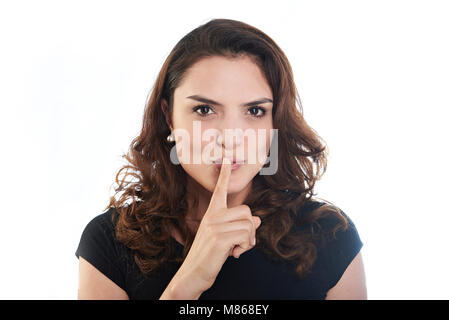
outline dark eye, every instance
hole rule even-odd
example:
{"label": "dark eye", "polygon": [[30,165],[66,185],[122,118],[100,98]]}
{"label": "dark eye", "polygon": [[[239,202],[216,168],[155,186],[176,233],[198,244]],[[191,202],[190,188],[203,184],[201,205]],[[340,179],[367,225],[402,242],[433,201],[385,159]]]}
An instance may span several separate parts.
{"label": "dark eye", "polygon": [[[266,111],[264,108],[258,107],[252,107],[247,110],[253,110],[253,112],[250,111],[251,115],[257,118],[262,117],[265,115]],[[258,112],[261,111],[261,113]]]}
{"label": "dark eye", "polygon": [[[197,113],[200,116],[205,116],[209,115],[208,111],[212,109],[207,105],[198,105],[193,108],[193,111]],[[200,112],[197,112],[197,110],[200,110]]]}

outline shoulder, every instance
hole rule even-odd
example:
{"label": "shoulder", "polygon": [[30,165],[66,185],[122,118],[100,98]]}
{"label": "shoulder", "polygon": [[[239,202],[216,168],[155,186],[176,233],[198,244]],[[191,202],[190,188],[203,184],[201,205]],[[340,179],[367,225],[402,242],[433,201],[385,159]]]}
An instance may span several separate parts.
{"label": "shoulder", "polygon": [[303,231],[307,231],[311,233],[317,247],[318,258],[326,274],[328,289],[333,288],[339,281],[352,262],[356,263],[359,259],[355,259],[359,254],[363,244],[355,224],[347,213],[337,206],[325,201],[313,200],[309,200],[300,208],[297,214],[298,221],[300,221],[299,226]]}
{"label": "shoulder", "polygon": [[83,231],[83,235],[100,237],[103,239],[108,239],[111,241],[117,241],[115,234],[115,227],[117,223],[118,213],[115,208],[111,207],[104,212],[93,217],[86,225]]}
{"label": "shoulder", "polygon": [[111,231],[115,229],[116,220],[117,216],[117,211],[112,207],[106,210],[106,211],[102,213],[97,215],[90,220],[86,226],[86,229],[96,229],[100,228],[102,229]]}
{"label": "shoulder", "polygon": [[313,199],[305,202],[297,209],[296,213],[295,226],[302,228],[306,228],[313,233],[318,234],[325,238],[325,241],[328,242],[345,233],[357,232],[356,226],[350,217],[339,207],[329,202]]}
{"label": "shoulder", "polygon": [[83,231],[77,248],[75,254],[77,258],[81,257],[92,265],[122,288],[125,288],[125,275],[128,267],[129,255],[127,248],[122,243],[118,241],[115,235],[114,221],[115,215],[115,208],[110,208],[105,212],[101,213],[90,220],[85,227]]}
{"label": "shoulder", "polygon": [[97,247],[102,247],[102,250],[111,250],[115,251],[110,253],[118,254],[124,245],[116,238],[115,227],[117,222],[118,214],[115,208],[111,207],[106,211],[93,217],[87,224],[84,229],[81,236],[81,240],[80,247],[84,244]]}

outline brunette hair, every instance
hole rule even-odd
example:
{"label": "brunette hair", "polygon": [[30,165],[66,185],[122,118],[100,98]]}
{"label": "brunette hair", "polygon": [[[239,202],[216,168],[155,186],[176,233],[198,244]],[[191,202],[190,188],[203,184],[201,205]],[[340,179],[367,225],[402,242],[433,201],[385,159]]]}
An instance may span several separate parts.
{"label": "brunette hair", "polygon": [[[174,165],[170,160],[171,145],[165,139],[171,133],[161,106],[164,98],[168,103],[167,113],[172,116],[174,91],[180,84],[187,70],[200,59],[213,56],[235,58],[244,55],[250,57],[261,69],[271,87],[273,95],[273,127],[278,129],[278,171],[273,175],[256,175],[253,179],[252,189],[244,203],[250,207],[253,215],[258,215],[262,222],[256,233],[257,237],[256,246],[272,259],[288,260],[295,263],[298,276],[302,277],[312,266],[317,257],[316,227],[323,216],[333,215],[338,222],[332,230],[334,235],[337,230],[348,228],[347,216],[337,207],[326,201],[312,211],[302,210],[304,204],[312,199],[315,182],[320,179],[326,170],[328,152],[325,143],[304,120],[301,102],[294,81],[291,67],[285,54],[271,38],[258,29],[243,22],[227,19],[213,19],[190,32],[177,43],[164,62],[145,107],[141,132],[131,143],[129,151],[123,155],[127,162],[117,173],[115,192],[106,208],[114,208],[116,220],[116,238],[132,250],[135,262],[145,277],[168,260],[182,262],[189,251],[195,236],[185,223],[187,174],[180,165]],[[170,228],[173,224],[179,229],[185,241],[182,257],[175,257],[176,244],[170,233]],[[298,225],[305,227],[299,229],[291,228]]]}

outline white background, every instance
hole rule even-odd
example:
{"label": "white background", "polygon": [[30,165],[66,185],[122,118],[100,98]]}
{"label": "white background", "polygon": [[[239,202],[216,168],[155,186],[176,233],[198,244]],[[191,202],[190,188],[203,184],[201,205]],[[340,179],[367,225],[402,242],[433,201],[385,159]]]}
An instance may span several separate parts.
{"label": "white background", "polygon": [[328,171],[316,186],[317,195],[336,204],[352,218],[364,243],[362,252],[365,263],[369,299],[448,299],[449,259],[446,247],[449,221],[446,200],[449,155],[446,146],[449,99],[449,12],[446,1],[190,1],[186,2],[126,1],[0,1],[0,46],[1,166],[0,299],[77,299],[78,263],[75,253],[83,228],[91,219],[102,212],[108,201],[115,173],[123,162],[121,156],[140,129],[145,102],[164,60],[175,44],[188,32],[213,18],[228,18],[240,20],[259,28],[273,38],[285,52],[293,68],[306,119],[327,143],[330,153]]}

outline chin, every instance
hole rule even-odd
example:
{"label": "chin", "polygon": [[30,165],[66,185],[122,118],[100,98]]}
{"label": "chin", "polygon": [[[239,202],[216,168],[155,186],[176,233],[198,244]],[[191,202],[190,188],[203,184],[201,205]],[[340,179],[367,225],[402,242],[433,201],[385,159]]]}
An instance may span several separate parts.
{"label": "chin", "polygon": [[[230,178],[228,188],[228,194],[232,194],[241,192],[245,189],[252,178],[248,171],[248,168],[244,166],[232,172]],[[212,178],[208,184],[209,186],[209,192],[213,192],[219,175],[219,171],[214,167],[215,173],[216,171],[215,175],[211,176]]]}

